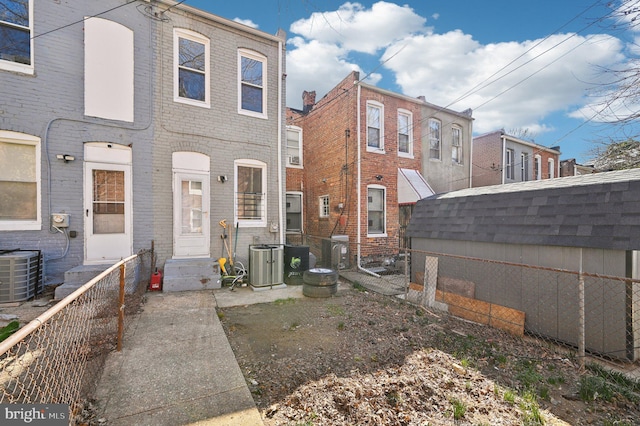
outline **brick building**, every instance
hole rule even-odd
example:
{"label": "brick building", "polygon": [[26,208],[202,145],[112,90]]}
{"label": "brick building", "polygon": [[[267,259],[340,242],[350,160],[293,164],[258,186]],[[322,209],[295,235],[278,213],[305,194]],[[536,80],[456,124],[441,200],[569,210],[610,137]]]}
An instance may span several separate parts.
{"label": "brick building", "polygon": [[[303,92],[303,110],[288,109],[286,119],[290,136],[298,134],[300,138],[287,146],[299,146],[301,153],[293,164],[287,162],[287,231],[322,237],[346,236],[350,243],[350,260],[362,265],[393,257],[404,243],[403,228],[408,222],[413,204],[420,199],[440,191],[468,187],[470,172],[471,115],[467,112],[460,113],[430,105],[422,98],[414,98],[388,91],[359,81],[359,73],[352,72],[316,103],[315,92]],[[299,219],[301,227],[289,227]],[[300,212],[290,209],[300,204]],[[430,174],[435,184],[431,185]]]}
{"label": "brick building", "polygon": [[560,176],[560,154],[559,147],[547,147],[506,134],[504,130],[498,130],[473,138],[473,153],[472,186],[476,187],[554,178]]}

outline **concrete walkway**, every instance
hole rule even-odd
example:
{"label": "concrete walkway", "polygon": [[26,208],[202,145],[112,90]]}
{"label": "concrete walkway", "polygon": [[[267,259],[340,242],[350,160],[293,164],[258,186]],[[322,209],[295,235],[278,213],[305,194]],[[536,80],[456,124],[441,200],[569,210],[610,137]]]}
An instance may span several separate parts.
{"label": "concrete walkway", "polygon": [[147,292],[147,301],[142,312],[133,319],[125,336],[122,352],[112,352],[108,357],[103,374],[96,391],[99,418],[105,418],[109,425],[147,425],[151,426],[202,425],[263,425],[262,421],[217,315],[216,306],[225,307],[267,302],[292,297],[303,297],[301,286],[289,286],[284,288],[255,291],[248,287],[238,288],[233,291],[227,289],[165,293]]}

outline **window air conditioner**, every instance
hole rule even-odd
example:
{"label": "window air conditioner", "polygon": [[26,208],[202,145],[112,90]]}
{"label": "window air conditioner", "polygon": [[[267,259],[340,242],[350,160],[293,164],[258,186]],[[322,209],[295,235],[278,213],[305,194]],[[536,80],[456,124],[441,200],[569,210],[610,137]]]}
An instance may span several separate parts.
{"label": "window air conditioner", "polygon": [[289,163],[293,165],[300,165],[300,157],[298,156],[289,156]]}

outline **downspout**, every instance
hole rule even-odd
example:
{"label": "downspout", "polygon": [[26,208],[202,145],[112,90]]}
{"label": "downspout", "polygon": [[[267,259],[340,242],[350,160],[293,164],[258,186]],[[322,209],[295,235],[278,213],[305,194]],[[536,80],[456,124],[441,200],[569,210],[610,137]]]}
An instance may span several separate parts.
{"label": "downspout", "polygon": [[506,162],[506,158],[507,154],[506,149],[506,139],[504,135],[501,135],[502,143],[502,152],[503,156],[502,163],[501,180],[501,184],[505,184],[505,177],[507,165]]}
{"label": "downspout", "polygon": [[361,208],[361,117],[360,111],[361,99],[361,87],[358,80],[353,84],[357,84],[357,160],[357,188],[356,186],[357,194],[357,258],[356,256],[357,269],[373,276],[380,278],[380,275],[366,269],[361,266],[361,226],[362,222],[361,219],[362,215]]}
{"label": "downspout", "polygon": [[282,123],[283,119],[282,100],[282,94],[283,80],[285,77],[283,73],[282,60],[283,59],[282,52],[283,46],[282,41],[278,41],[278,104],[278,153],[277,157],[278,165],[278,216],[280,239],[279,243],[284,244],[285,229],[283,215],[283,191],[282,142]]}
{"label": "downspout", "polygon": [[469,188],[473,187],[472,179],[473,175],[472,166],[473,168],[473,132],[472,127],[473,121],[471,118],[471,123],[469,127],[469,139],[470,143],[469,156]]}

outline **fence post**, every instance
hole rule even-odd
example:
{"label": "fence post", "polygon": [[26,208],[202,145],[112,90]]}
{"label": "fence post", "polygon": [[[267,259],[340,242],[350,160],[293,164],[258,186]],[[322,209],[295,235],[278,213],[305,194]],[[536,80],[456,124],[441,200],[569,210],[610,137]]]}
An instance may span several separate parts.
{"label": "fence post", "polygon": [[119,294],[118,315],[118,321],[117,344],[117,350],[119,353],[122,349],[122,345],[124,326],[124,313],[125,291],[125,266],[124,261],[120,266]]}
{"label": "fence post", "polygon": [[583,372],[585,371],[585,298],[585,284],[583,272],[583,257],[582,248],[580,249],[579,276],[579,325],[578,348],[578,352],[580,371]]}

